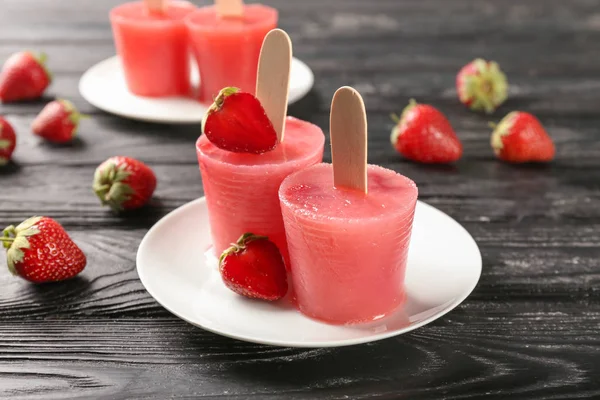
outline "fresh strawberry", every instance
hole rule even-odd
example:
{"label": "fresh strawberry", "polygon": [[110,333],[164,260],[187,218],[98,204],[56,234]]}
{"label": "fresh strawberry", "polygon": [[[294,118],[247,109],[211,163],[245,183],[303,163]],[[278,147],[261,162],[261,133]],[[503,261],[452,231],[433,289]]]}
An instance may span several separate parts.
{"label": "fresh strawberry", "polygon": [[16,146],[16,136],[14,130],[10,124],[4,118],[0,117],[0,166],[6,165],[10,160]]}
{"label": "fresh strawberry", "polygon": [[49,217],[34,217],[26,220],[16,227],[10,226],[4,229],[0,241],[7,250],[7,262],[10,272],[34,283],[56,282],[74,277],[84,269],[87,263],[85,255],[71,239],[59,223]]}
{"label": "fresh strawberry", "polygon": [[477,111],[484,111],[489,114],[496,110],[507,98],[508,94],[508,83],[505,75],[501,70],[496,62],[480,59],[477,59],[464,66],[459,72],[456,79],[456,85],[458,94],[460,101],[472,110]]}
{"label": "fresh strawberry", "polygon": [[260,154],[274,149],[277,144],[277,136],[274,128],[265,111],[257,98],[249,93],[242,92],[237,88],[229,87],[221,90],[214,102],[205,115],[202,122],[202,131],[215,146],[228,151]]}
{"label": "fresh strawberry", "polygon": [[94,178],[93,189],[96,194],[104,205],[109,205],[115,212],[135,209],[139,208],[146,204],[152,196],[157,184],[156,177],[153,171],[144,163],[135,159],[127,157],[116,156],[110,158],[104,162],[96,169]]}
{"label": "fresh strawberry", "polygon": [[243,296],[271,301],[278,300],[286,295],[288,288],[285,264],[278,247],[265,236],[257,236],[251,233],[246,233],[239,238],[238,242],[228,249],[224,251],[219,260],[219,269],[225,285],[234,292]]}
{"label": "fresh strawberry", "polygon": [[495,128],[491,137],[491,144],[498,158],[505,161],[514,163],[537,162],[549,162],[554,158],[555,152],[555,147],[553,142],[537,118],[531,114],[524,112],[514,111],[505,116]]}
{"label": "fresh strawberry", "polygon": [[47,104],[38,115],[32,123],[32,129],[35,134],[49,141],[57,143],[63,143],[70,142],[76,135],[80,119],[88,116],[79,113],[75,106],[70,102],[66,100],[56,100]]}
{"label": "fresh strawberry", "polygon": [[434,107],[426,104],[418,104],[412,99],[409,104],[403,111],[400,118],[395,115],[391,116],[397,124],[392,130],[391,141],[396,150],[406,158],[420,163],[450,163],[458,160],[462,155],[462,145],[446,117]]}
{"label": "fresh strawberry", "polygon": [[5,102],[33,99],[40,98],[51,82],[51,76],[45,66],[46,55],[42,53],[38,57],[30,52],[19,52],[10,56],[3,66],[0,76],[0,101]]}

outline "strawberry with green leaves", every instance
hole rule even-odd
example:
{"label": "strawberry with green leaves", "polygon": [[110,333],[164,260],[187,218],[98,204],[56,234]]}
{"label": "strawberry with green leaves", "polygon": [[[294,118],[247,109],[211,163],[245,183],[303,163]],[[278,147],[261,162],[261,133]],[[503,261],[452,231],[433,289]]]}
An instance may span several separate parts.
{"label": "strawberry with green leaves", "polygon": [[51,82],[51,75],[45,65],[46,57],[43,53],[37,56],[32,53],[27,51],[23,51],[10,56],[4,64],[0,73],[0,101],[7,102],[36,99],[42,96],[44,92]]}
{"label": "strawberry with green leaves", "polygon": [[33,217],[16,226],[10,226],[4,229],[0,237],[0,241],[7,250],[7,264],[11,273],[31,282],[36,283],[56,282],[71,278],[80,273],[85,267],[87,262],[85,254],[81,250],[71,239],[59,223],[49,217]]}
{"label": "strawberry with green leaves", "polygon": [[128,157],[117,156],[110,158],[104,162],[96,169],[94,177],[93,189],[103,205],[109,206],[113,211],[117,212],[135,209],[139,208],[146,204],[152,196],[157,184],[156,177],[152,169],[142,162],[138,160]]}
{"label": "strawberry with green leaves", "polygon": [[6,165],[11,159],[16,146],[16,136],[14,130],[8,121],[1,117],[0,118],[0,166]]}
{"label": "strawberry with green leaves", "polygon": [[460,141],[447,118],[441,112],[431,105],[420,104],[412,99],[409,104],[403,111],[400,118],[393,114],[392,117],[397,125],[393,128],[390,140],[395,149],[407,159],[417,162],[430,164],[451,163],[461,158],[463,149]]}
{"label": "strawberry with green leaves", "polygon": [[478,58],[463,67],[459,72],[456,79],[456,85],[459,98],[461,102],[474,111],[483,111],[489,114],[493,112],[507,99],[508,93],[508,85],[506,77],[496,62],[486,60]]}
{"label": "strawberry with green leaves", "polygon": [[80,120],[88,116],[78,112],[77,108],[70,102],[66,100],[56,100],[47,104],[33,121],[32,125],[32,129],[35,134],[49,141],[56,143],[66,143],[72,141],[76,135]]}
{"label": "strawberry with green leaves", "polygon": [[530,113],[515,111],[505,116],[494,128],[491,138],[491,144],[494,151],[498,158],[504,161],[514,163],[539,162],[549,162],[555,157],[555,147],[552,140],[538,119]]}

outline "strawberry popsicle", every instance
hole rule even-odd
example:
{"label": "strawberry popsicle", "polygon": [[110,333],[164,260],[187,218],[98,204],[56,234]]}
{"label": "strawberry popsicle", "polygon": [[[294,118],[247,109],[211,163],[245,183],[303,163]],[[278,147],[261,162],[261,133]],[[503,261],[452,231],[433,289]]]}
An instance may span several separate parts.
{"label": "strawberry popsicle", "polygon": [[110,17],[117,52],[121,59],[128,88],[131,92],[137,95],[151,97],[186,96],[191,94],[190,71],[190,57],[187,39],[187,32],[183,19],[197,8],[188,1],[172,0],[167,2],[164,12],[158,12],[150,11],[144,2],[133,2],[120,5],[111,10]]}
{"label": "strawberry popsicle", "polygon": [[287,117],[285,128],[285,140],[277,145],[275,149],[261,154],[241,153],[224,150],[211,143],[206,135],[201,135],[197,142],[196,147],[209,214],[214,251],[217,256],[231,245],[245,232],[268,236],[279,248],[285,260],[288,260],[284,228],[278,196],[278,190],[283,179],[292,173],[322,161],[324,142],[324,134],[319,127],[292,117]]}
{"label": "strawberry popsicle", "polygon": [[389,314],[404,301],[404,280],[408,249],[417,197],[417,187],[413,181],[393,171],[372,165],[367,166],[368,193],[334,187],[332,164],[319,164],[293,174],[284,180],[279,191],[291,263],[291,273],[294,290],[300,310],[308,316],[334,324],[347,324],[372,321]]}
{"label": "strawberry popsicle", "polygon": [[223,87],[228,86],[239,87],[242,91],[253,93],[256,85],[258,60],[263,40],[266,34],[277,25],[278,15],[276,9],[258,4],[243,5],[243,14],[239,16],[219,16],[215,6],[202,7],[190,15],[186,20],[191,48],[198,66],[201,82],[198,95],[200,101],[211,102]]}

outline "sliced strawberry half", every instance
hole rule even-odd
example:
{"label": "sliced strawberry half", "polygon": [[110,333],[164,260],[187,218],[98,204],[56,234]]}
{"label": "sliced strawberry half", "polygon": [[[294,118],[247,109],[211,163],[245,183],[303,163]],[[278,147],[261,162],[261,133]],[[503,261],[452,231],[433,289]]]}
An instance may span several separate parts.
{"label": "sliced strawberry half", "polygon": [[233,152],[260,154],[274,149],[277,145],[277,135],[275,130],[260,102],[255,96],[249,93],[241,92],[239,88],[228,87],[221,90],[214,102],[205,115],[202,124],[202,131],[213,144],[221,149]]}

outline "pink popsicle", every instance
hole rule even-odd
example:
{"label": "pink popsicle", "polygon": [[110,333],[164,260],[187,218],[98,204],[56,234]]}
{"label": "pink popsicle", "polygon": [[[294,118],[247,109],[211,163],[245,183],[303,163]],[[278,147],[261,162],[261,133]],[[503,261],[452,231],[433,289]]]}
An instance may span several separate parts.
{"label": "pink popsicle", "polygon": [[290,117],[286,117],[285,140],[273,150],[262,154],[234,153],[217,148],[203,135],[198,139],[196,147],[209,214],[213,244],[217,256],[239,238],[245,231],[268,236],[279,248],[284,258],[288,261],[285,234],[278,195],[279,186],[285,177],[294,172],[322,161],[324,142],[324,134],[320,128],[312,124]]}
{"label": "pink popsicle", "polygon": [[172,0],[167,2],[166,10],[163,14],[151,12],[143,2],[133,2],[120,5],[111,10],[110,16],[116,48],[123,65],[127,86],[132,93],[142,96],[155,97],[186,96],[191,94],[190,71],[190,55],[188,45],[186,28],[183,19],[197,8],[188,1]]}
{"label": "pink popsicle", "polygon": [[334,188],[332,166],[328,164],[319,164],[291,175],[283,181],[279,193],[284,220],[291,263],[291,274],[298,305],[301,311],[311,317],[335,324],[346,324],[370,321],[381,318],[396,309],[404,300],[404,280],[407,255],[418,191],[413,181],[393,171],[372,165],[368,165],[368,195],[358,191]]}
{"label": "pink popsicle", "polygon": [[197,10],[185,20],[188,28],[191,48],[198,66],[201,82],[199,93],[199,101],[211,102],[223,87],[231,86],[237,87],[246,92],[254,93],[256,85],[257,68],[261,47],[266,34],[277,26],[278,15],[276,9],[258,4],[244,5],[244,13],[242,17],[219,17],[214,6],[204,7]]}

